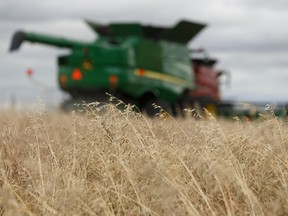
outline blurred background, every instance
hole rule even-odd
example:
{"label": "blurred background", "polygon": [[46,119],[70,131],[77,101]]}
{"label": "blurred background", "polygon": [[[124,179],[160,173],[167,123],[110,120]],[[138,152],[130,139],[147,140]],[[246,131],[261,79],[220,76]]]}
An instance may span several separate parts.
{"label": "blurred background", "polygon": [[[263,103],[287,103],[288,99],[287,91],[288,67],[288,1],[282,0],[236,0],[232,1],[228,0],[201,1],[191,0],[172,0],[168,2],[163,0],[152,1],[112,0],[108,1],[92,0],[78,0],[68,1],[44,0],[40,1],[32,0],[2,0],[0,6],[0,107],[19,106],[28,106],[41,100],[49,106],[56,106],[67,96],[58,89],[56,78],[57,73],[56,56],[70,51],[52,47],[25,43],[21,47],[19,52],[9,53],[8,51],[13,33],[18,30],[30,31],[85,41],[93,41],[96,36],[83,20],[87,19],[104,23],[115,22],[137,22],[149,25],[172,26],[180,20],[184,19],[208,24],[206,28],[188,45],[192,48],[205,48],[211,56],[219,60],[217,67],[231,72],[231,80],[229,85],[221,85],[222,99],[227,100]],[[31,68],[33,72],[33,81],[26,71]]]}

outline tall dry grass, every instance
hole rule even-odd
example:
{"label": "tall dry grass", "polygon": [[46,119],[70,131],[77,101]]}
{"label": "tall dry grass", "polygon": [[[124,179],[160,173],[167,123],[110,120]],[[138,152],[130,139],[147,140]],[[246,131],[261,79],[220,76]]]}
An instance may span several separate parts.
{"label": "tall dry grass", "polygon": [[44,110],[31,114],[24,114],[2,111],[0,119],[0,215],[202,215],[288,215],[288,142],[287,123],[277,119],[272,116],[255,123],[248,123],[237,120],[226,122],[212,118],[200,119],[188,118],[184,120],[167,118],[149,119],[137,113],[133,113],[129,107],[123,112],[109,105],[99,112],[94,109],[81,114],[48,113]]}

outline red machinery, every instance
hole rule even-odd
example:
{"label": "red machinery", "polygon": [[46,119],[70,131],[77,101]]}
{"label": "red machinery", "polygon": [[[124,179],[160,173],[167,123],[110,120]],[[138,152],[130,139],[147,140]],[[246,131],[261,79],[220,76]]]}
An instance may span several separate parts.
{"label": "red machinery", "polygon": [[204,107],[213,114],[218,114],[222,112],[222,107],[224,106],[221,100],[220,91],[220,76],[225,73],[227,75],[225,71],[215,69],[215,65],[218,60],[208,57],[207,53],[202,49],[197,50],[192,50],[192,59],[191,59],[193,67],[192,69],[194,73],[195,77],[196,88],[189,91],[190,104],[195,108],[199,108]]}

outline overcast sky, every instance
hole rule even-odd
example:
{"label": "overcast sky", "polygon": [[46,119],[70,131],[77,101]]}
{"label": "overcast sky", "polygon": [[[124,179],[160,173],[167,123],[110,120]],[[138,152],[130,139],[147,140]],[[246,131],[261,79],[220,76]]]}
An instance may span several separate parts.
{"label": "overcast sky", "polygon": [[[231,81],[229,86],[222,86],[222,93],[223,99],[246,101],[288,101],[288,45],[288,1],[284,0],[168,0],[147,0],[143,1],[129,0],[46,0],[1,0],[0,9],[0,99],[3,103],[13,97],[18,101],[29,101],[38,96],[53,102],[62,97],[56,81],[57,68],[56,63],[56,56],[69,51],[50,47],[25,43],[18,52],[8,54],[8,49],[13,33],[17,30],[33,31],[82,40],[93,41],[96,36],[82,20],[89,19],[105,23],[126,21],[140,22],[145,24],[171,26],[183,19],[209,24],[195,39],[190,42],[189,47],[204,47],[211,55],[219,60],[217,67],[221,69],[225,69],[231,73]],[[33,68],[37,80],[46,85],[41,87],[34,84],[26,76],[24,71],[28,68]]]}

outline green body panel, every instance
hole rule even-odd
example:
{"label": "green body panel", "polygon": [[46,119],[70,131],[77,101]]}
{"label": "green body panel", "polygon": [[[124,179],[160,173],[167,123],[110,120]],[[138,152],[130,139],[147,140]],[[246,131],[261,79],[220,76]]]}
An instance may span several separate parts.
{"label": "green body panel", "polygon": [[[193,88],[194,80],[187,48],[181,44],[172,44],[168,42],[157,42],[149,40],[136,38],[126,41],[124,40],[121,45],[116,46],[112,45],[106,40],[101,38],[92,45],[88,47],[89,51],[84,51],[75,49],[70,56],[64,57],[67,58],[65,65],[60,65],[59,76],[63,75],[67,75],[68,79],[64,86],[60,83],[61,88],[66,91],[72,91],[75,89],[85,92],[90,91],[97,91],[97,89],[104,89],[118,91],[122,92],[136,99],[148,92],[152,92],[157,98],[160,98],[172,104],[176,102],[185,90]],[[72,72],[76,67],[82,71],[83,79],[74,81],[71,77]],[[136,69],[143,69],[152,72],[154,77],[138,76],[134,74]],[[119,80],[116,86],[111,86],[109,82],[109,76],[114,75],[119,76]],[[172,79],[174,78],[181,79],[187,83],[181,84],[165,80],[162,75],[168,76]],[[91,61],[92,67],[88,70],[83,67],[83,61]]]}
{"label": "green body panel", "polygon": [[148,40],[142,40],[140,39],[137,43],[135,47],[135,56],[136,64],[138,68],[144,68],[148,70],[161,71],[162,71],[163,60],[162,57],[162,49],[161,44],[154,41]]}
{"label": "green body panel", "polygon": [[190,60],[189,53],[188,49],[183,45],[181,44],[171,43],[163,41],[162,44],[161,42],[163,48],[162,55],[163,63],[162,67],[162,71],[172,76],[174,76],[188,81],[192,84],[188,87],[193,89],[194,83],[194,73],[192,73],[192,65]]}

